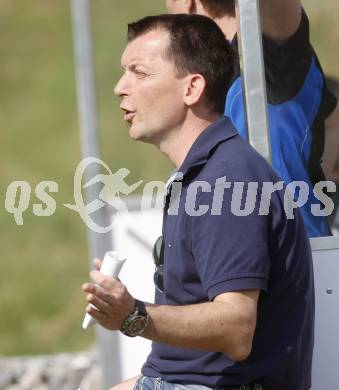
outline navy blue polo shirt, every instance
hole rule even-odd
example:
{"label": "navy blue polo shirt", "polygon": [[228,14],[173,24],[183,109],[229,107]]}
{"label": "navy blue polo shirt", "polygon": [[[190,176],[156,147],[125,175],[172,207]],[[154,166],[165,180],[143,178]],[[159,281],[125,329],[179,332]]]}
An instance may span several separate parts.
{"label": "navy blue polo shirt", "polygon": [[[262,157],[246,142],[242,140],[227,118],[222,117],[204,130],[194,143],[179,171],[183,173],[183,180],[172,184],[170,207],[164,217],[164,294],[156,290],[155,303],[167,305],[188,305],[211,301],[221,293],[251,289],[261,289],[258,305],[257,323],[251,355],[244,362],[234,362],[224,354],[176,347],[153,341],[151,352],[142,369],[143,375],[162,378],[168,382],[190,384],[200,384],[212,387],[243,384],[258,380],[268,389],[280,390],[297,390],[308,389],[310,384],[314,318],[314,291],[311,253],[303,222],[297,210],[294,219],[287,219],[284,209],[284,190],[277,191],[272,194],[268,214],[259,212],[266,193],[262,188],[264,182],[277,182],[281,180]],[[246,204],[240,192],[242,185],[245,193],[248,189],[252,203]],[[225,179],[232,185],[224,186]]]}

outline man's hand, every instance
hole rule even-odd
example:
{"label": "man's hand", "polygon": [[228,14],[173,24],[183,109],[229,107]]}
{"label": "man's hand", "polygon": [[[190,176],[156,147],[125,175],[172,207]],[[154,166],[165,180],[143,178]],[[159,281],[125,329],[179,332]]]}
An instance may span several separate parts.
{"label": "man's hand", "polygon": [[96,270],[91,271],[90,275],[94,283],[87,283],[82,286],[83,291],[87,293],[86,298],[89,304],[85,310],[104,327],[111,330],[119,330],[123,322],[128,315],[132,313],[135,304],[134,299],[129,293],[126,287],[121,282],[114,278],[105,276],[98,271],[101,263],[97,258],[94,263],[95,264]]}

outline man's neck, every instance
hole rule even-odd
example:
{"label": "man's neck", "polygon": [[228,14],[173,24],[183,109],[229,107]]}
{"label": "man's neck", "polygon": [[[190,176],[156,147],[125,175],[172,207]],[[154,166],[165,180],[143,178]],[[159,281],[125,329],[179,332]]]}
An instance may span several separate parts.
{"label": "man's neck", "polygon": [[173,129],[166,138],[160,141],[158,145],[159,149],[174,165],[178,169],[180,168],[193,144],[199,136],[206,128],[220,117],[220,114],[214,113],[204,118],[202,118],[188,114],[188,116],[180,128]]}

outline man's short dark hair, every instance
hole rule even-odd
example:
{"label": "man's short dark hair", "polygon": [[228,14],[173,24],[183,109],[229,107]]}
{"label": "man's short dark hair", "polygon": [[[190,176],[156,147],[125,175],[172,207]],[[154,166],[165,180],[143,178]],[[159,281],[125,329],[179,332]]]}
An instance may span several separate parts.
{"label": "man's short dark hair", "polygon": [[227,42],[223,33],[219,27],[208,17],[197,15],[181,14],[173,15],[165,14],[156,16],[149,16],[128,25],[128,42],[132,41],[138,37],[150,31],[160,29],[168,32],[170,37],[170,43],[164,55],[167,60],[173,61],[177,69],[177,77],[183,77],[187,75],[196,73],[200,74],[205,78],[206,84],[205,96],[206,102],[211,108],[215,112],[222,114],[224,110],[226,95],[235,75],[235,54],[231,45]]}
{"label": "man's short dark hair", "polygon": [[235,16],[235,0],[200,0],[203,5],[205,9],[209,14],[212,18],[218,17],[222,17],[226,15]]}

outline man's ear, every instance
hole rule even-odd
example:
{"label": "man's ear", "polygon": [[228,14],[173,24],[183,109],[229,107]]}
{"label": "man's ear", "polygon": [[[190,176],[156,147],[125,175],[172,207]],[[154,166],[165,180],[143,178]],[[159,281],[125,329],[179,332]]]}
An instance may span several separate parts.
{"label": "man's ear", "polygon": [[206,83],[205,79],[202,75],[198,74],[192,74],[188,76],[187,77],[187,83],[185,91],[184,100],[185,104],[190,107],[199,102],[201,99],[205,91],[206,87]]}

